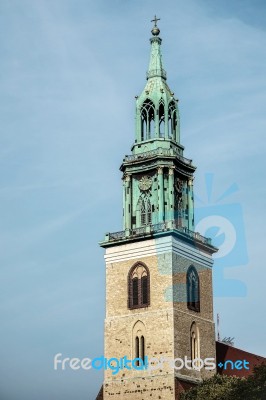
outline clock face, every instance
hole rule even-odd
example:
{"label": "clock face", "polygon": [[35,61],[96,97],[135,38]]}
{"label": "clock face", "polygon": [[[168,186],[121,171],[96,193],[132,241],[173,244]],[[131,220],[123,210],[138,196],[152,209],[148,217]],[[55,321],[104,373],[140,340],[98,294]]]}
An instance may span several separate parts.
{"label": "clock face", "polygon": [[140,179],[139,184],[139,189],[143,191],[146,191],[150,189],[152,185],[152,178],[149,176],[144,176]]}

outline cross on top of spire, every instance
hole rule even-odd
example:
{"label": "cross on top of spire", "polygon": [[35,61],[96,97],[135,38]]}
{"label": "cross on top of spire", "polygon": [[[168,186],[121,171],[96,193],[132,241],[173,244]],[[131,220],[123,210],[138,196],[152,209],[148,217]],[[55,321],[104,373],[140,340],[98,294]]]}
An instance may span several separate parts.
{"label": "cross on top of spire", "polygon": [[154,22],[154,26],[152,30],[151,31],[152,35],[154,36],[158,36],[160,32],[159,28],[157,27],[157,23],[160,19],[161,18],[157,18],[155,14],[155,16],[153,20],[150,21],[153,22]]}
{"label": "cross on top of spire", "polygon": [[159,19],[161,18],[157,18],[155,14],[155,16],[154,19],[150,21],[153,22],[154,22],[154,26],[157,27],[157,21],[161,20]]}

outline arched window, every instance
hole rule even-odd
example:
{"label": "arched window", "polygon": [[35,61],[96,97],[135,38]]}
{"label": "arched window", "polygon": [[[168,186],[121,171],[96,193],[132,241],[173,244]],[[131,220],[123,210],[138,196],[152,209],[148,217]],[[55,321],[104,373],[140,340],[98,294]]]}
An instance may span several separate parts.
{"label": "arched window", "polygon": [[191,354],[191,360],[200,359],[200,343],[199,330],[195,322],[193,322],[193,323],[190,330],[190,336]]}
{"label": "arched window", "polygon": [[152,101],[147,99],[148,100],[145,100],[141,109],[141,141],[150,139],[155,136],[154,135],[155,125],[155,107]]}
{"label": "arched window", "polygon": [[146,307],[148,307],[150,303],[150,287],[149,272],[147,267],[142,263],[138,263],[132,267],[129,273],[128,278],[128,307],[131,309]]}
{"label": "arched window", "polygon": [[165,112],[164,103],[162,99],[161,99],[159,103],[159,137],[164,137],[165,135]]}
{"label": "arched window", "polygon": [[197,272],[194,266],[192,266],[188,269],[187,274],[187,304],[188,308],[194,311],[199,312],[200,310],[200,290],[199,277]]}
{"label": "arched window", "polygon": [[176,109],[174,101],[170,102],[168,112],[168,133],[170,138],[174,140],[176,140],[176,128],[177,124]]}
{"label": "arched window", "polygon": [[133,346],[132,353],[132,358],[138,358],[139,360],[136,364],[138,367],[140,364],[140,360],[141,360],[145,361],[146,351],[146,331],[145,326],[142,321],[137,321],[133,327],[132,332],[132,342]]}
{"label": "arched window", "polygon": [[138,203],[140,204],[140,216],[141,224],[142,226],[146,225],[150,225],[152,222],[152,209],[150,200],[147,198],[140,198]]}

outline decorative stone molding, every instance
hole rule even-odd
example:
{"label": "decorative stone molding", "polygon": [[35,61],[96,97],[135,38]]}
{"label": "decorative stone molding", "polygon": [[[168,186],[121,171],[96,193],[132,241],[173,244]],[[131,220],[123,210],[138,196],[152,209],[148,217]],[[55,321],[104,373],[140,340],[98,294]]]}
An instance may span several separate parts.
{"label": "decorative stone molding", "polygon": [[174,172],[175,168],[174,167],[170,167],[169,170],[169,175],[174,175]]}

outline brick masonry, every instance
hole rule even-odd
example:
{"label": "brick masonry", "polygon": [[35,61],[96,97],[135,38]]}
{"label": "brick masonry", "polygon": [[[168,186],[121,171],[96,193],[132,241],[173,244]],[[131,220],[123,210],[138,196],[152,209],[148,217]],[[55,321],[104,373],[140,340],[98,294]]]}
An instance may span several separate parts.
{"label": "brick masonry", "polygon": [[[164,357],[172,359],[186,357],[191,358],[190,339],[190,329],[193,322],[197,324],[200,335],[200,357],[203,359],[207,357],[215,357],[215,339],[213,319],[212,279],[211,260],[210,255],[194,247],[179,242],[170,235],[161,239],[148,239],[141,242],[125,244],[106,249],[106,308],[105,331],[105,357],[109,359],[114,357],[119,359],[126,356],[130,359],[134,359],[134,327],[139,323],[144,334],[146,342],[146,354],[150,357]],[[193,370],[184,369],[177,371],[169,363],[165,362],[162,368],[151,371],[140,371],[123,369],[114,375],[110,369],[105,371],[103,394],[105,400],[114,399],[142,400],[151,399],[158,399],[171,400],[175,399],[176,385],[176,378],[180,377],[187,382],[197,382],[206,377],[210,377],[216,371],[208,371],[203,368],[200,372]],[[128,273],[132,266],[139,261],[143,262],[149,268],[150,276],[150,306],[146,308],[128,310]],[[198,271],[200,282],[200,312],[188,310],[186,299],[186,272],[192,264]]]}

